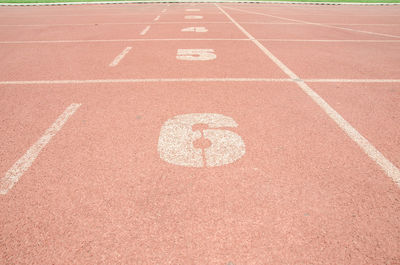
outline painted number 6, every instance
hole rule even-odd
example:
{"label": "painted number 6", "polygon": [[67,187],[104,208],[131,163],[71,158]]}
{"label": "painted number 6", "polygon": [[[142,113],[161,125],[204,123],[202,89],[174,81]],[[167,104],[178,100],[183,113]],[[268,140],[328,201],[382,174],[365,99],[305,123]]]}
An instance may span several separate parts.
{"label": "painted number 6", "polygon": [[217,57],[214,50],[212,49],[178,49],[177,52],[176,58],[179,60],[198,61],[202,61],[213,60]]}
{"label": "painted number 6", "polygon": [[[242,157],[245,153],[245,144],[240,136],[225,128],[233,128],[239,125],[231,118],[220,114],[204,113],[194,113],[175,116],[164,123],[161,129],[158,144],[158,151],[161,158],[165,161],[172,164],[190,167],[213,167],[220,166],[232,163]],[[206,143],[208,142],[208,146],[199,147],[197,143],[202,141]]]}

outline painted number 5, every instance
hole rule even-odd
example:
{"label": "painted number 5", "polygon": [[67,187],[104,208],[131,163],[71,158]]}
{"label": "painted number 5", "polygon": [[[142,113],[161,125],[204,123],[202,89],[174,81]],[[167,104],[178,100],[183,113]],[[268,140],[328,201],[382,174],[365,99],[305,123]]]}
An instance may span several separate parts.
{"label": "painted number 5", "polygon": [[213,167],[220,166],[232,163],[242,157],[245,153],[245,144],[240,136],[225,128],[233,128],[239,125],[231,118],[220,114],[204,113],[194,113],[175,116],[165,122],[161,129],[158,144],[158,151],[161,158],[165,161],[172,164],[191,167]]}

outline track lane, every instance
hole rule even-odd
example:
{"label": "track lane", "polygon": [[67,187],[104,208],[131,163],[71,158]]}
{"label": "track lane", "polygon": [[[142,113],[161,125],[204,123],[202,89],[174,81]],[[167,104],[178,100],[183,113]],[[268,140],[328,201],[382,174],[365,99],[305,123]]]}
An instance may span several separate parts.
{"label": "track lane", "polygon": [[[272,62],[266,61],[261,52],[249,52],[253,44],[243,41],[235,41],[229,40],[223,41],[191,41],[180,40],[176,41],[162,41],[114,43],[69,43],[21,45],[9,44],[2,45],[0,56],[3,56],[3,63],[8,66],[0,74],[0,80],[30,80],[89,79],[119,79],[142,78],[173,78],[234,77],[243,77],[256,78],[260,77],[277,78],[286,78]],[[178,49],[210,49],[214,49],[217,56],[215,60],[194,63],[176,59]],[[110,69],[109,64],[127,45],[133,48],[117,67]]]}
{"label": "track lane", "polygon": [[[221,264],[231,260],[239,264],[268,262],[273,263],[313,262],[322,263],[361,263],[368,252],[368,262],[376,263],[395,258],[398,252],[390,246],[398,242],[399,198],[398,187],[382,173],[380,169],[304,94],[292,84],[184,83],[161,83],[157,84],[138,84],[122,87],[118,85],[52,86],[45,87],[29,86],[18,91],[26,90],[47,94],[49,102],[61,98],[68,101],[80,99],[82,107],[74,118],[40,155],[31,169],[6,197],[0,197],[4,238],[16,238],[3,247],[6,260],[18,260],[22,263],[34,260],[41,263],[71,261],[82,263],[110,262],[193,263]],[[201,169],[174,166],[161,160],[157,151],[157,141],[161,126],[166,120],[178,114],[203,112],[220,113],[234,118],[239,125],[235,130],[246,142],[246,155],[236,163],[222,167]],[[344,245],[348,254],[342,255]]]}
{"label": "track lane", "polygon": [[[335,124],[318,106],[291,82],[198,82],[156,82],[81,84],[0,85],[0,90],[12,110],[18,99],[46,95],[46,103],[61,106],[61,102],[83,102],[82,106],[72,122],[46,148],[29,171],[6,197],[0,197],[0,219],[3,237],[14,239],[2,247],[1,259],[11,263],[29,263],[33,259],[39,263],[88,263],[215,264],[249,264],[316,263],[325,264],[396,263],[400,254],[395,246],[399,241],[399,189]],[[156,147],[161,125],[175,115],[195,112],[214,112],[232,116],[239,126],[234,129],[246,142],[246,155],[235,163],[218,168],[192,169],[172,165],[160,160]],[[160,68],[142,63],[143,73],[153,68],[158,79],[161,71],[168,79],[178,71],[180,75],[207,77],[214,74],[219,77],[228,69],[231,76],[242,74],[269,77],[279,73],[269,63],[265,56],[248,46],[236,46],[226,53],[227,43],[217,49],[217,59],[225,58],[222,63],[192,67],[184,62],[179,69],[170,48],[156,54],[167,61]],[[130,76],[138,74],[131,69],[134,63],[125,61],[120,62],[128,64],[122,73]],[[233,50],[246,52],[233,59],[225,59]],[[135,62],[148,62],[149,55],[145,54]],[[176,44],[160,42],[156,44],[176,48]],[[339,101],[347,96],[346,91],[337,96]],[[186,48],[193,48],[192,42],[185,42]],[[137,50],[144,53],[148,43]],[[396,131],[391,123],[386,123],[393,130],[388,136]],[[56,72],[50,72],[49,77],[58,77]],[[211,46],[219,45],[214,41],[208,41]],[[147,53],[154,55],[154,48]]]}

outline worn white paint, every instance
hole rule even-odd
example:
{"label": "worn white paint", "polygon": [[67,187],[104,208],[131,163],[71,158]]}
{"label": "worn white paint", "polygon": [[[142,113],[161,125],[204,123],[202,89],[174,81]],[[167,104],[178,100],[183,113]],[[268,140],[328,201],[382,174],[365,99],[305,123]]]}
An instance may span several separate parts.
{"label": "worn white paint", "polygon": [[119,63],[132,48],[133,47],[126,47],[120,54],[116,56],[114,60],[109,64],[110,67],[114,67],[118,65]]}
{"label": "worn white paint", "polygon": [[143,36],[144,35],[149,31],[150,27],[151,26],[148,26],[144,28],[140,34],[141,35]]}
{"label": "worn white paint", "polygon": [[292,79],[296,82],[301,89],[334,121],[369,157],[380,166],[385,173],[400,187],[400,170],[380,152],[346,120],[335,110],[320,96],[313,90],[302,80],[258,41],[239,24],[224,10],[216,4],[216,5],[238,28],[241,31],[262,51],[284,72]]}
{"label": "worn white paint", "polygon": [[142,83],[151,82],[291,82],[294,80],[287,78],[146,78],[140,79],[100,79],[78,80],[43,80],[21,81],[0,81],[0,85],[32,85],[55,84],[85,84],[108,83],[135,83],[144,82]]}
{"label": "worn white paint", "polygon": [[179,60],[196,61],[202,61],[213,60],[217,57],[214,50],[212,49],[178,49],[176,58]]}
{"label": "worn white paint", "polygon": [[383,36],[385,37],[400,38],[400,36],[396,35],[387,34],[368,31],[349,28],[344,27],[334,26],[334,24],[327,24],[312,22],[310,22],[302,20],[292,19],[284,17],[257,12],[250,11],[231,7],[226,7],[226,8],[239,11],[246,13],[253,14],[281,19],[284,20],[289,21],[311,25],[333,28],[349,31],[368,34],[370,35]]}
{"label": "worn white paint", "polygon": [[203,17],[204,16],[194,15],[188,15],[183,18],[192,20],[196,19],[202,19]]}
{"label": "worn white paint", "polygon": [[[220,114],[208,113],[194,113],[190,114],[185,114],[176,116],[166,121],[161,128],[158,144],[158,151],[161,159],[171,164],[190,167],[213,167],[220,166],[232,163],[242,157],[245,153],[245,145],[242,139],[238,134],[226,129],[238,127],[237,123],[231,118]],[[203,137],[211,141],[211,146],[203,149],[194,147],[194,142]],[[200,130],[193,130],[193,126],[197,124],[202,124],[207,128]]]}
{"label": "worn white paint", "polygon": [[207,32],[208,30],[207,28],[203,27],[186,27],[188,28],[184,28],[180,31],[185,32]]}
{"label": "worn white paint", "polygon": [[0,179],[0,194],[4,195],[17,183],[20,178],[29,168],[33,163],[39,154],[42,150],[63,126],[67,121],[75,112],[81,105],[81,104],[74,103],[69,106],[45,132],[43,136],[29,148],[25,154],[7,171],[4,177]]}
{"label": "worn white paint", "polygon": [[[296,82],[300,79],[282,78],[145,78],[141,79],[139,78],[137,79],[109,79],[75,80],[48,80],[14,81],[0,81],[0,85],[33,85],[56,84],[85,84],[108,83],[137,83],[144,82],[142,83],[151,82]],[[400,79],[305,79],[302,81],[308,82],[312,82],[319,83],[323,82],[332,83],[338,83],[336,82],[347,83],[400,83]]]}

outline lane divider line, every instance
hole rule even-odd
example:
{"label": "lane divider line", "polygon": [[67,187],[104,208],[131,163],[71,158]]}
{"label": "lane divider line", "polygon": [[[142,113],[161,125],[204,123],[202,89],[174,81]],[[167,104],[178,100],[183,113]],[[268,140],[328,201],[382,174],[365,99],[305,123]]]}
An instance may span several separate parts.
{"label": "lane divider line", "polygon": [[114,60],[109,64],[110,67],[114,67],[118,65],[119,63],[132,48],[133,47],[126,47],[120,54],[116,56]]}
{"label": "lane divider line", "polygon": [[[74,24],[68,23],[61,23],[57,24],[1,24],[0,27],[46,27],[65,26],[93,26],[93,23],[72,23]],[[105,23],[96,23],[99,25],[133,25],[148,24],[148,22],[117,22],[113,23],[107,22],[103,22]],[[198,22],[186,21],[167,21],[163,22],[158,22],[158,24],[173,24],[192,23],[196,23]],[[214,24],[229,24],[232,22],[227,22],[217,21],[213,22],[211,21],[209,22],[203,22],[201,23]],[[293,23],[296,24],[301,24],[299,23]]]}
{"label": "lane divider line", "polygon": [[84,84],[107,83],[127,83],[150,82],[293,82],[293,80],[288,78],[149,78],[145,79],[105,79],[83,80],[49,80],[15,81],[0,81],[0,85],[27,85],[50,84]]}
{"label": "lane divider line", "polygon": [[158,21],[160,18],[160,16],[157,16],[154,20],[154,21]]}
{"label": "lane divider line", "polygon": [[264,46],[231,17],[228,13],[217,4],[215,4],[218,9],[227,16],[228,19],[243,33],[262,51],[284,72],[292,79],[296,80],[296,84],[332,119],[367,155],[377,164],[378,164],[385,173],[400,187],[400,170],[379,151],[347,121],[335,110],[320,96],[283,63],[276,57]]}
{"label": "lane divider line", "polygon": [[396,38],[400,38],[400,36],[388,34],[374,32],[354,29],[342,27],[326,24],[321,23],[311,22],[283,17],[257,12],[251,11],[235,8],[229,7],[225,8],[240,11],[244,13],[255,14],[270,17],[276,18],[284,20],[296,22],[305,24],[310,25],[321,26],[323,27],[334,28],[349,31],[374,35],[387,37]]}
{"label": "lane divider line", "polygon": [[299,80],[301,79],[281,78],[147,78],[143,79],[104,79],[82,80],[38,80],[16,81],[0,81],[0,85],[28,85],[51,84],[84,84],[107,83],[123,83],[156,82],[294,82],[303,81],[307,83],[400,83],[400,79],[307,79]]}
{"label": "lane divider line", "polygon": [[99,40],[58,40],[50,41],[52,40],[40,41],[0,41],[0,44],[38,44],[47,43],[45,44],[52,43],[80,43],[101,42],[126,42],[141,41],[139,42],[148,41],[211,41],[209,40],[216,41],[249,41],[249,39],[245,38],[246,39],[241,39],[219,38],[221,39],[215,38],[175,38],[177,39],[172,38],[168,39],[169,38],[163,39],[144,39],[138,38],[136,39],[121,39]]}
{"label": "lane divider line", "polygon": [[371,40],[365,39],[367,40],[353,39],[348,39],[350,40],[342,39],[257,39],[260,41],[266,41],[285,42],[356,42],[375,43],[389,43],[400,42],[400,40],[394,39],[389,39],[391,40],[385,39],[375,40]]}
{"label": "lane divider line", "polygon": [[[336,2],[307,2],[285,1],[271,1],[249,0],[239,0],[241,1],[233,0],[197,0],[196,3],[229,3],[233,4],[242,3],[252,3],[270,5],[280,4],[283,5],[350,5],[373,6],[384,6],[399,5],[399,3],[370,3]],[[0,3],[0,6],[41,6],[64,5],[107,5],[114,4],[112,5],[125,4],[147,4],[170,3],[174,3],[185,4],[190,3],[190,1],[184,0],[148,0],[144,1],[114,1],[92,2],[75,2],[35,3]],[[196,6],[192,2],[191,6]]]}
{"label": "lane divider line", "polygon": [[316,83],[318,82],[337,83],[400,83],[400,79],[303,79],[304,82],[312,82]]}
{"label": "lane divider line", "polygon": [[[252,41],[247,38],[238,39],[224,38],[182,38],[148,39],[144,39],[138,38],[136,39],[113,39],[83,40],[48,40],[16,41],[0,41],[0,45],[3,44],[37,44],[68,43],[79,43],[102,42],[133,42],[140,41],[138,42],[149,41]],[[395,43],[400,42],[400,40],[394,39],[386,40],[382,39],[378,40],[353,40],[331,39],[295,39],[258,39],[259,41],[290,42],[355,42],[378,43]]]}
{"label": "lane divider line", "polygon": [[29,148],[25,154],[7,171],[4,177],[0,179],[0,194],[5,195],[19,180],[22,175],[28,170],[42,150],[63,126],[67,121],[76,111],[81,105],[77,103],[73,103],[65,109],[65,110],[56,120],[45,132],[43,136]]}
{"label": "lane divider line", "polygon": [[141,35],[145,35],[148,31],[150,29],[150,25],[149,25],[139,34]]}
{"label": "lane divider line", "polygon": [[[56,24],[0,24],[0,28],[7,27],[45,27],[68,26],[93,26],[93,23],[60,23]],[[326,25],[338,26],[396,26],[400,26],[400,23],[384,24],[385,23],[380,24],[364,23],[363,24],[357,23],[326,23]],[[241,22],[241,24],[269,25],[308,25],[301,22]],[[114,22],[116,23],[108,22],[96,23],[99,25],[136,25],[147,24],[147,22]],[[158,24],[173,24],[192,23],[196,23],[198,22],[186,21],[167,21],[163,22],[158,22]],[[201,24],[229,24],[232,22],[218,21],[202,21]]]}
{"label": "lane divider line", "polygon": [[167,10],[168,9],[163,9],[161,13],[165,13]]}

